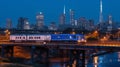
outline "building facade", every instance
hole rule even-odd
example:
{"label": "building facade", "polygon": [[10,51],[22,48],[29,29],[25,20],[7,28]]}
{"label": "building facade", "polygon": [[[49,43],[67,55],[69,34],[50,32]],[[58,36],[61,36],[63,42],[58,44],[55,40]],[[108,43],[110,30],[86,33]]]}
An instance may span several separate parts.
{"label": "building facade", "polygon": [[36,25],[37,29],[39,29],[43,27],[44,25],[44,14],[41,12],[37,14],[36,17],[36,23],[37,21]]}
{"label": "building facade", "polygon": [[69,11],[70,11],[70,24],[73,26],[75,26],[74,14],[74,12],[71,8]]}
{"label": "building facade", "polygon": [[10,19],[6,19],[6,27],[7,29],[11,29],[12,27],[12,20]]}

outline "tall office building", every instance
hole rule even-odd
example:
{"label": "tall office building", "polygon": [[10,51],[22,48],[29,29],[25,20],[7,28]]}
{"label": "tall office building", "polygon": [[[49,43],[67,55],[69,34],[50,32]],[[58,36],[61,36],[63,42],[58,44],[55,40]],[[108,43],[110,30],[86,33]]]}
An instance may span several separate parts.
{"label": "tall office building", "polygon": [[12,20],[10,19],[6,19],[6,27],[7,29],[11,29],[12,27]]}
{"label": "tall office building", "polygon": [[51,22],[50,26],[47,28],[50,30],[57,30],[57,26],[56,26],[55,22]]}
{"label": "tall office building", "polygon": [[89,23],[87,19],[84,17],[80,17],[78,20],[77,24],[81,30],[87,29],[85,30],[91,29],[89,27]]}
{"label": "tall office building", "polygon": [[103,21],[103,14],[102,13],[103,9],[102,0],[100,0],[100,14],[99,19],[99,23],[102,23]]}
{"label": "tall office building", "polygon": [[75,24],[74,16],[74,12],[71,8],[70,11],[70,24],[74,26]]}
{"label": "tall office building", "polygon": [[75,24],[75,26],[78,26],[78,21],[76,20],[74,20]]}
{"label": "tall office building", "polygon": [[63,13],[60,17],[60,25],[64,25],[65,23],[65,15]]}
{"label": "tall office building", "polygon": [[63,14],[60,15],[60,20],[59,18],[60,22],[60,25],[64,25],[66,21],[65,17],[66,19],[66,9],[64,5]]}
{"label": "tall office building", "polygon": [[100,0],[100,10],[99,19],[99,23],[98,28],[99,30],[103,30],[104,26],[103,15],[102,13],[103,9],[102,0]]}
{"label": "tall office building", "polygon": [[112,24],[112,16],[110,14],[108,17],[108,22],[111,26]]}
{"label": "tall office building", "polygon": [[28,18],[24,18],[24,25],[23,29],[28,30],[30,29],[30,25],[28,21]]}
{"label": "tall office building", "polygon": [[38,29],[42,28],[44,25],[44,14],[41,12],[37,14],[36,17],[37,25],[36,23],[37,29]]}
{"label": "tall office building", "polygon": [[108,17],[108,24],[107,31],[112,31],[113,26],[111,25],[113,25],[112,22],[112,16],[110,14]]}
{"label": "tall office building", "polygon": [[21,16],[18,20],[17,28],[19,29],[23,29],[24,23],[24,18],[22,17]]}
{"label": "tall office building", "polygon": [[90,19],[88,25],[89,23],[90,30],[94,30],[95,29],[94,20]]}

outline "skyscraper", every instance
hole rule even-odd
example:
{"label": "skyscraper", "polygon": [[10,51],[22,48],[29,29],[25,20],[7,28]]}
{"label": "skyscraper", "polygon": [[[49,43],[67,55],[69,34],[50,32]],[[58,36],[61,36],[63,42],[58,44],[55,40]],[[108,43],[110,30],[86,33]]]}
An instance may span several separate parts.
{"label": "skyscraper", "polygon": [[57,30],[57,26],[56,26],[55,22],[51,22],[50,26],[47,28],[50,30]]}
{"label": "skyscraper", "polygon": [[11,19],[7,19],[6,22],[6,27],[7,29],[11,29],[12,27],[12,20]]}
{"label": "skyscraper", "polygon": [[24,23],[24,18],[22,17],[21,16],[18,20],[17,28],[19,29],[23,29]]}
{"label": "skyscraper", "polygon": [[74,12],[71,8],[70,11],[70,24],[74,26],[75,24],[74,16]]}
{"label": "skyscraper", "polygon": [[30,25],[28,21],[28,18],[24,18],[24,25],[23,29],[27,29],[26,30],[30,29]]}
{"label": "skyscraper", "polygon": [[66,16],[66,9],[64,5],[63,14],[60,15],[60,25],[64,25],[66,21],[65,22],[66,18],[65,20]]}
{"label": "skyscraper", "polygon": [[112,25],[112,16],[110,14],[108,17],[109,24]]}
{"label": "skyscraper", "polygon": [[108,24],[107,31],[112,31],[113,26],[112,21],[112,16],[110,14],[108,17]]}
{"label": "skyscraper", "polygon": [[39,29],[44,26],[44,16],[42,12],[41,12],[37,14],[36,17],[37,24],[36,25],[38,29]]}
{"label": "skyscraper", "polygon": [[66,15],[62,14],[60,16],[60,25],[64,25],[65,23],[65,16]]}
{"label": "skyscraper", "polygon": [[102,13],[103,9],[102,0],[100,0],[100,12],[99,23],[102,23],[103,21],[103,14]]}

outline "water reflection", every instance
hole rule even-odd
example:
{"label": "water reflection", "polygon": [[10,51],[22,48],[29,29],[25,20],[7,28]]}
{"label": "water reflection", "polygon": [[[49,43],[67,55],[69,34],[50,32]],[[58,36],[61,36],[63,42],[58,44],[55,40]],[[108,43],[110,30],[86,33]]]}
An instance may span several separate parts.
{"label": "water reflection", "polygon": [[[108,54],[100,56],[97,56],[90,60],[91,61],[86,60],[86,62],[84,63],[86,63],[85,67],[120,67],[120,52],[116,52],[114,53]],[[54,63],[49,67],[68,67],[70,66],[66,66],[66,63],[62,64],[60,63]],[[72,65],[72,67],[77,67],[74,65],[78,62],[74,61]]]}
{"label": "water reflection", "polygon": [[98,57],[96,57],[98,56],[94,57],[93,61],[94,65],[94,67],[98,67]]}

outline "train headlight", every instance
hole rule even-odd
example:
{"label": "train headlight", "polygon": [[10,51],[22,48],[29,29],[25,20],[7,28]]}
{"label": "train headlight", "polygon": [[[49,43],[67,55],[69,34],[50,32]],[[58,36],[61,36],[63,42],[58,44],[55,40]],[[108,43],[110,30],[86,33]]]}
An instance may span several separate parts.
{"label": "train headlight", "polygon": [[84,39],[80,40],[83,42],[86,42],[86,40]]}
{"label": "train headlight", "polygon": [[88,42],[84,39],[80,39],[82,40],[78,40],[78,43],[84,42]]}

